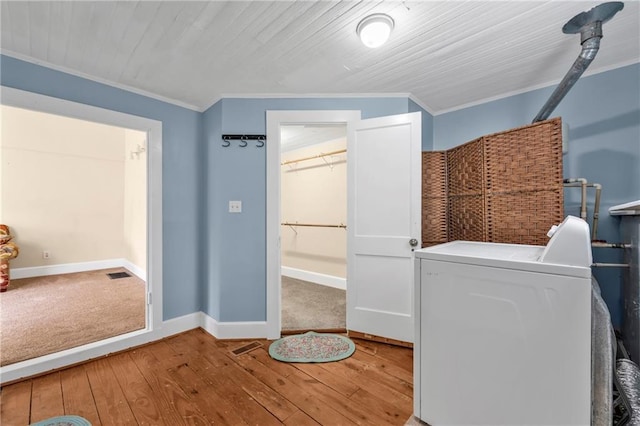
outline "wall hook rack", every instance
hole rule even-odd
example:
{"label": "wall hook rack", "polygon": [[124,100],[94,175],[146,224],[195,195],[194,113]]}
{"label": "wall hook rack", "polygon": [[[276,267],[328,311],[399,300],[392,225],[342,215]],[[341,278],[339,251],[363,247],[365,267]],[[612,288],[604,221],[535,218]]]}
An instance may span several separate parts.
{"label": "wall hook rack", "polygon": [[243,148],[248,146],[249,141],[256,141],[256,147],[260,148],[264,147],[266,140],[266,135],[255,135],[233,134],[225,134],[221,136],[223,141],[222,147],[227,147],[231,146],[231,141],[240,141],[239,146]]}

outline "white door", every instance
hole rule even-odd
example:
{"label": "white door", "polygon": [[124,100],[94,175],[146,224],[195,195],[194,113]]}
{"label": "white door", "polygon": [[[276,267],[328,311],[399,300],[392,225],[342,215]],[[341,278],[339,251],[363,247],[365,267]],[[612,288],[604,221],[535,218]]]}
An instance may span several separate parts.
{"label": "white door", "polygon": [[414,342],[414,321],[413,288],[414,283],[413,248],[420,248],[421,228],[421,113],[412,113],[351,122],[347,125],[348,141],[348,200],[347,281],[347,326],[349,330],[407,342]]}

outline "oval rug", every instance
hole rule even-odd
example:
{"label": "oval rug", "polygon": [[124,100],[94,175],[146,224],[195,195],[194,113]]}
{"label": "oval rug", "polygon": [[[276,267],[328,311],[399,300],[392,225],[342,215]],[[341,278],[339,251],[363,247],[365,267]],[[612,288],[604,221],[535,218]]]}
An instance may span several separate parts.
{"label": "oval rug", "polygon": [[91,423],[86,419],[82,417],[74,415],[63,415],[54,417],[31,424],[30,426],[91,426]]}
{"label": "oval rug", "polygon": [[330,362],[344,359],[352,355],[355,350],[355,344],[347,337],[335,334],[317,333],[311,331],[303,334],[288,336],[277,340],[272,343],[269,348],[269,353],[271,357],[277,360],[285,362],[314,363]]}

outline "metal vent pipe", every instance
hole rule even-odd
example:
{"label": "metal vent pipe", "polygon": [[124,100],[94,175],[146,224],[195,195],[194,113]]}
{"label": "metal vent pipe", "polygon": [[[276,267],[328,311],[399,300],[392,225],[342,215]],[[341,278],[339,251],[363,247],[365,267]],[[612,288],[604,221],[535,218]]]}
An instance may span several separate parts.
{"label": "metal vent pipe", "polygon": [[564,25],[562,30],[566,34],[574,34],[579,32],[581,35],[581,40],[582,50],[570,69],[538,114],[531,123],[542,121],[547,119],[563,98],[588,67],[595,57],[599,49],[600,43],[602,36],[602,24],[610,19],[619,11],[623,9],[624,5],[622,2],[610,2],[601,4],[586,12],[583,12],[575,16]]}

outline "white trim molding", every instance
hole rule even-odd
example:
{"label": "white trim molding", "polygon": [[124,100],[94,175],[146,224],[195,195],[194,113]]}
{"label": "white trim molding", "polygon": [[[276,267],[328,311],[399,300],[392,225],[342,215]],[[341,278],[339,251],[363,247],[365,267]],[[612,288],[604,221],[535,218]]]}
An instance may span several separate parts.
{"label": "white trim molding", "polygon": [[281,271],[281,275],[297,279],[325,286],[346,290],[347,283],[346,278],[343,278],[325,274],[282,266]]}
{"label": "white trim molding", "polygon": [[280,229],[281,217],[280,202],[281,196],[280,167],[281,125],[319,123],[325,124],[330,123],[343,124],[361,119],[361,110],[322,110],[292,111],[266,110],[267,149],[266,156],[266,262],[266,278],[267,282],[266,295],[267,314],[266,330],[268,339],[278,339],[281,334],[281,240]]}
{"label": "white trim molding", "polygon": [[199,112],[204,112],[204,110],[194,105],[178,100],[166,97],[131,86],[98,77],[69,68],[61,66],[45,61],[33,58],[29,56],[4,49],[0,49],[0,54],[16,59],[36,65],[44,67],[88,80],[133,93],[153,99],[188,109]]}
{"label": "white trim molding", "polygon": [[266,326],[266,321],[244,322],[220,322],[201,312],[201,327],[207,332],[218,339],[250,339],[254,338],[259,339],[263,339],[267,337]]}
{"label": "white trim molding", "polygon": [[163,322],[162,329],[162,338],[168,337],[177,334],[197,328],[202,327],[202,312],[195,312],[197,313],[188,314],[183,316],[168,320]]}
{"label": "white trim molding", "polygon": [[153,330],[139,330],[123,335],[59,352],[5,366],[0,367],[0,384],[11,382],[100,357],[137,346],[149,343],[177,334],[198,328],[202,328],[209,334],[218,339],[266,339],[266,321],[246,322],[220,322],[202,312],[197,312],[162,322],[162,326]]}
{"label": "white trim molding", "polygon": [[123,259],[122,266],[131,272],[139,278],[144,281],[146,281],[146,270],[136,265],[130,261],[126,259]]}
{"label": "white trim molding", "polygon": [[162,338],[163,336],[159,329],[152,330],[142,329],[133,332],[73,348],[36,358],[31,359],[0,367],[0,384],[3,384],[45,373],[79,363],[148,343]]}
{"label": "white trim molding", "polygon": [[141,268],[135,265],[131,262],[125,259],[119,258],[85,262],[51,265],[33,267],[11,268],[11,279],[17,279],[28,278],[72,273],[124,267],[144,281],[146,281],[146,272]]}
{"label": "white trim molding", "polygon": [[153,298],[147,297],[152,303],[147,304],[147,317],[145,329],[104,340],[80,347],[0,368],[0,383],[34,375],[156,340],[162,337],[163,315],[163,253],[162,168],[162,122],[151,119],[35,93],[4,86],[0,86],[0,103],[5,105],[141,131],[146,132],[148,141],[147,172],[147,260],[147,294],[153,294]]}

